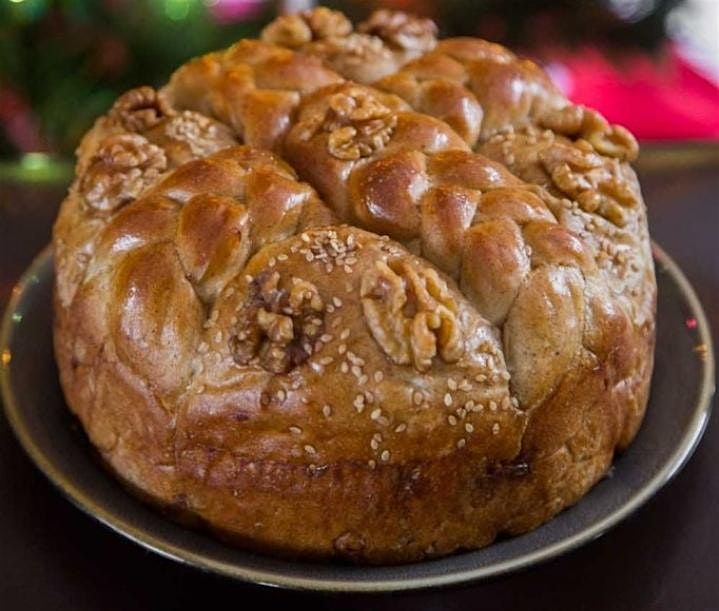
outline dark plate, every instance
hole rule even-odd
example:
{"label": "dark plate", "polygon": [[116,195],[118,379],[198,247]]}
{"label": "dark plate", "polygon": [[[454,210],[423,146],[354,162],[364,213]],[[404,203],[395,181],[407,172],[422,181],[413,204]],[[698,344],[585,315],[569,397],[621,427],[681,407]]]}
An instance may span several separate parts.
{"label": "dark plate", "polygon": [[447,585],[501,575],[551,558],[596,538],[640,507],[682,468],[697,445],[708,421],[714,384],[714,363],[710,336],[701,306],[684,276],[667,255],[655,247],[659,288],[656,362],[649,408],[639,435],[628,451],[617,458],[611,476],[598,483],[578,504],[529,534],[498,542],[485,549],[421,563],[390,567],[357,567],[285,561],[246,552],[225,545],[204,534],[174,524],[130,495],[94,458],[86,438],[66,408],[58,382],[51,341],[52,258],[49,249],[40,254],[13,291],[0,336],[0,379],[6,414],[20,442],[38,467],[79,508],[119,533],[160,555],[207,570],[250,582],[293,588],[332,591],[387,591]]}

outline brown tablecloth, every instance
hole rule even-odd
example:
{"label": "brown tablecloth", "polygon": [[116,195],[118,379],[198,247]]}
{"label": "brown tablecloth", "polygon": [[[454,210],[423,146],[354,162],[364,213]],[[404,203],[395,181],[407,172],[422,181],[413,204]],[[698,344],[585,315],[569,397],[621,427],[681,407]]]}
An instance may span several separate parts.
{"label": "brown tablecloth", "polygon": [[[5,421],[0,415],[0,610],[149,610],[191,608],[251,609],[262,606],[326,609],[475,609],[508,611],[521,609],[584,610],[719,610],[719,468],[719,425],[716,416],[710,423],[702,443],[682,473],[634,516],[601,538],[561,558],[495,581],[445,590],[386,596],[321,596],[279,591],[236,583],[196,571],[151,554],[94,522],[62,498],[26,458]],[[644,157],[641,174],[654,238],[676,259],[695,287],[704,305],[717,342],[719,327],[719,164],[716,151],[696,149],[681,151],[666,150]],[[5,301],[15,279],[49,238],[50,226],[66,185],[35,185],[0,181],[0,307]]]}

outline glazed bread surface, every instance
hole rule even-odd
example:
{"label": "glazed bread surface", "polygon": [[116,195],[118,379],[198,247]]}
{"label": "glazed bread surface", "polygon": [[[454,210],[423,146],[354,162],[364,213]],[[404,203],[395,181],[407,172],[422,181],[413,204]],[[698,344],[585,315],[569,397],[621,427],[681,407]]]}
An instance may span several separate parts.
{"label": "glazed bread surface", "polygon": [[69,406],[108,465],[136,493],[183,519],[192,519],[242,547],[294,557],[386,563],[413,561],[488,545],[500,534],[518,534],[535,528],[578,500],[607,472],[616,451],[628,447],[643,420],[653,363],[656,287],[644,204],[631,162],[637,155],[636,141],[626,130],[565,99],[538,66],[497,45],[476,39],[437,40],[434,23],[401,13],[380,10],[356,28],[340,13],[323,8],[274,20],[257,39],[185,63],[160,91],[145,86],[125,93],[85,136],[78,149],[76,177],[54,227],[56,280],[54,342],[61,380]]}

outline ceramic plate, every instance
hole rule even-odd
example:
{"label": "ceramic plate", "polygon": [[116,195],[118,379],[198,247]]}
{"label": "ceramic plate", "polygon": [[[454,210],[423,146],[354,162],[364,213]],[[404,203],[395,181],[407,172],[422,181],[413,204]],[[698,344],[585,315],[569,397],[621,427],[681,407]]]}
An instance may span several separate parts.
{"label": "ceramic plate", "polygon": [[51,300],[53,276],[51,251],[41,253],[15,288],[6,313],[0,343],[0,379],[6,414],[21,444],[42,472],[79,508],[122,535],[163,556],[206,570],[250,582],[292,588],[331,591],[386,591],[424,588],[466,582],[500,575],[552,558],[596,538],[640,507],[682,468],[699,442],[710,414],[710,400],[714,387],[714,366],[710,335],[701,306],[684,276],[667,255],[655,248],[659,291],[656,360],[650,402],[645,421],[633,445],[616,460],[610,476],[601,481],[577,504],[538,529],[518,537],[502,540],[484,549],[420,563],[388,567],[364,567],[296,562],[271,558],[228,547],[205,534],[176,525],[126,492],[100,465],[82,431],[66,407],[58,383],[51,338],[52,311]]}

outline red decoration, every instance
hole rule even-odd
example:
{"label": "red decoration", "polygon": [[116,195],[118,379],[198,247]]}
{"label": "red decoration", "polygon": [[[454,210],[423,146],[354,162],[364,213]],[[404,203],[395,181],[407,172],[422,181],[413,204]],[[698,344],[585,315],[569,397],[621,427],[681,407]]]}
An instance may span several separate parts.
{"label": "red decoration", "polygon": [[719,86],[701,73],[681,55],[676,47],[670,45],[660,60],[638,53],[613,61],[596,48],[589,48],[570,54],[561,54],[557,63],[550,64],[549,68],[559,85],[573,101],[595,107],[612,122],[624,125],[641,139],[669,140],[680,139],[719,139]]}

